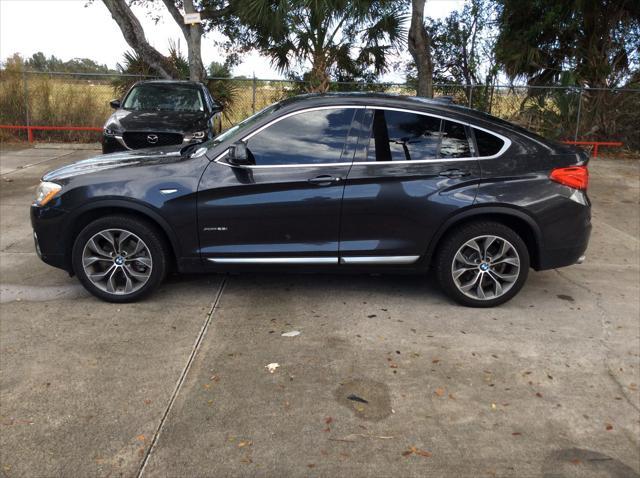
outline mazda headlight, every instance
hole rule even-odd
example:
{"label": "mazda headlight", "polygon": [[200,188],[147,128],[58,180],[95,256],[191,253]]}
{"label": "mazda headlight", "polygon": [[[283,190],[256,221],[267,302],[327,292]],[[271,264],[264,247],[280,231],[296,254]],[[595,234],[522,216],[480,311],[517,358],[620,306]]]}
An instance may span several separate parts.
{"label": "mazda headlight", "polygon": [[104,128],[103,131],[105,136],[114,136],[119,134],[120,132],[115,126],[111,125],[109,126]]}
{"label": "mazda headlight", "polygon": [[204,129],[203,131],[199,131],[192,133],[191,137],[193,138],[191,139],[203,139],[206,137],[206,133],[207,133]]}
{"label": "mazda headlight", "polygon": [[36,191],[36,195],[35,204],[38,206],[44,206],[59,193],[62,188],[63,187],[58,184],[51,182],[41,181]]}

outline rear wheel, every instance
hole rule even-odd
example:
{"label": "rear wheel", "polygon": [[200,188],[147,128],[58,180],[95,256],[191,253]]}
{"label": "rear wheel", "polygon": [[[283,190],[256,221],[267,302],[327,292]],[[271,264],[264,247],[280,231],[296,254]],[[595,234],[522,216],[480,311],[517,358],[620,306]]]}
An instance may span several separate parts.
{"label": "rear wheel", "polygon": [[167,248],[161,235],[152,224],[127,216],[109,216],[97,220],[86,226],[77,237],[72,250],[72,259],[74,271],[85,288],[94,295],[104,300],[112,302],[131,302],[139,299],[157,288],[166,275],[168,260]]}
{"label": "rear wheel", "polygon": [[529,267],[529,255],[526,245],[520,236],[507,226],[493,222],[476,222],[463,225],[444,238],[436,258],[436,272],[438,281],[444,292],[460,304],[473,307],[491,307],[504,303],[516,295],[525,283]]}

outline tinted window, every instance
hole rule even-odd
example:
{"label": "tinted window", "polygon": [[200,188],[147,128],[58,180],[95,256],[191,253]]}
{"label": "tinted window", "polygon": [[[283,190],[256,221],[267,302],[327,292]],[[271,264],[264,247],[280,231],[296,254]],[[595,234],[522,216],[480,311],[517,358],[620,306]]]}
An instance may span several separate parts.
{"label": "tinted window", "polygon": [[257,165],[304,164],[340,162],[343,147],[356,109],[327,109],[306,112],[294,115],[284,119],[268,127],[248,140],[247,146]]}
{"label": "tinted window", "polygon": [[439,158],[467,158],[472,156],[466,132],[465,126],[459,123],[444,120]]}
{"label": "tinted window", "polygon": [[389,161],[420,160],[436,158],[440,139],[440,132],[441,120],[433,117],[406,112],[387,110],[375,110],[372,131],[372,136],[369,143],[368,156],[367,161]]}
{"label": "tinted window", "polygon": [[480,130],[474,128],[474,133],[476,140],[478,151],[480,157],[488,156],[492,156],[496,154],[500,151],[504,144],[504,142],[499,138],[491,134],[484,131]]}

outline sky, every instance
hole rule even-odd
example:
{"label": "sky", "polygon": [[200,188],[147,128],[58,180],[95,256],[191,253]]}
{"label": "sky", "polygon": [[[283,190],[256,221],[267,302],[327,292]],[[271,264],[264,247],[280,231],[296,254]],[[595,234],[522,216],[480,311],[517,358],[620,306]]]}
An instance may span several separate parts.
{"label": "sky", "polygon": [[[121,60],[123,52],[130,49],[107,9],[100,0],[95,0],[87,6],[87,0],[0,0],[0,59],[4,60],[16,52],[27,58],[41,50],[48,58],[51,54],[65,61],[74,58],[89,58],[113,68]],[[134,12],[141,22],[148,41],[159,51],[166,53],[170,40],[179,41],[186,54],[186,46],[180,30],[168,13],[164,13],[157,26],[141,7],[133,7]],[[255,52],[243,55],[242,63],[233,69],[233,74],[251,76],[255,73],[256,77],[266,79],[284,77],[271,66],[269,59]],[[441,18],[464,5],[464,0],[427,0],[425,11],[431,18]],[[214,45],[216,37],[210,34],[202,40],[202,60],[206,66],[212,61],[224,61],[226,54]],[[404,82],[404,71],[386,73],[382,80]]]}

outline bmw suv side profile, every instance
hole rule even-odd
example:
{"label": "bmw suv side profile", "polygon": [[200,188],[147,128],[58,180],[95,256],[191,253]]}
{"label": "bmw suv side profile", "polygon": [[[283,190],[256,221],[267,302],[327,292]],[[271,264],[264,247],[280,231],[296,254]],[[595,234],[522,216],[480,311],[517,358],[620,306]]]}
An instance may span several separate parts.
{"label": "bmw suv side profile", "polygon": [[470,109],[432,100],[376,94],[343,93],[299,96],[272,105],[203,144],[111,154],[74,163],[44,175],[31,214],[36,250],[43,261],[77,276],[86,289],[99,298],[115,302],[135,301],[156,289],[170,269],[180,272],[211,272],[267,270],[423,273],[432,269],[445,293],[460,304],[476,307],[496,306],[514,297],[524,285],[529,269],[544,270],[582,262],[591,231],[587,154],[568,146],[552,142],[510,123]]}

